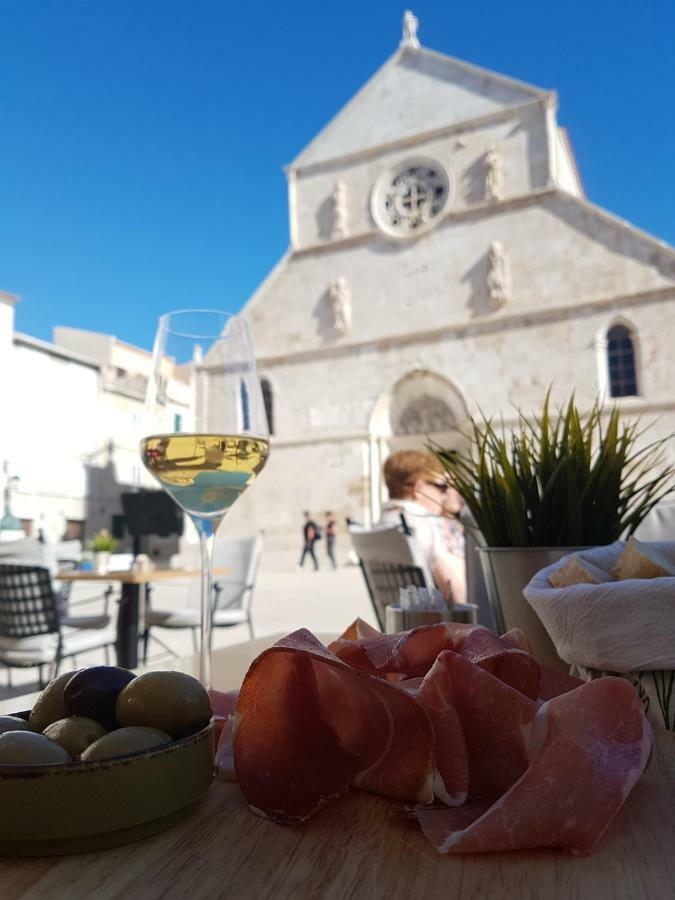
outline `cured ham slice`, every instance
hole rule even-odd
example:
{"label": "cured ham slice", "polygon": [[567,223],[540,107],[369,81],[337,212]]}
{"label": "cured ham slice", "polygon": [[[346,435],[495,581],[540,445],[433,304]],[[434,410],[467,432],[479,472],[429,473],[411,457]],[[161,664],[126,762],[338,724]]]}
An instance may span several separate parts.
{"label": "cured ham slice", "polygon": [[541,675],[541,683],[539,699],[544,701],[549,700],[575,689],[586,683],[581,679],[540,663]]}
{"label": "cured ham slice", "polygon": [[530,735],[539,704],[456,652],[447,651],[440,655],[436,665],[442,665],[452,686],[454,701],[467,746],[469,773],[469,797],[475,801],[494,801],[517,781],[526,770],[529,762]]}
{"label": "cured ham slice", "polygon": [[376,628],[372,626],[359,617],[357,617],[340,636],[339,641],[353,641],[366,638],[381,637],[382,633]]}
{"label": "cured ham slice", "polygon": [[208,693],[214,720],[214,734],[216,747],[218,748],[220,743],[220,738],[229,717],[234,715],[236,707],[239,691],[235,690],[227,692],[222,692],[211,688]]}
{"label": "cured ham slice", "polygon": [[539,693],[541,677],[539,664],[528,651],[512,646],[503,641],[486,628],[479,626],[465,626],[460,631],[461,625],[451,624],[456,636],[453,649],[458,653],[531,699],[536,699]]}
{"label": "cured ham slice", "polygon": [[[457,709],[453,688],[446,663],[446,658],[452,652],[446,651],[441,653],[417,689],[416,694],[417,700],[426,710],[434,727],[435,743],[434,795],[443,803],[453,807],[462,805],[467,799],[469,787],[469,761],[465,736]],[[414,686],[402,681],[399,686],[402,690],[414,690]],[[419,679],[409,679],[413,683]]]}
{"label": "cured ham slice", "polygon": [[239,690],[224,692],[213,689],[210,689],[208,693],[213,715],[225,718],[235,713],[238,698],[239,694]]}
{"label": "cured ham slice", "polygon": [[529,653],[502,641],[487,629],[481,626],[456,623],[441,623],[421,627],[397,634],[378,635],[355,639],[342,638],[330,645],[332,651],[351,666],[374,674],[389,673],[402,673],[412,676],[425,676],[442,650],[454,650],[529,697],[538,697],[540,682],[539,665]]}
{"label": "cured ham slice", "polygon": [[628,796],[647,765],[652,745],[652,731],[643,713],[641,702],[631,685],[622,678],[606,677],[595,680],[544,703],[537,712],[529,739],[531,763],[519,780],[492,805],[468,804],[458,809],[418,809],[415,814],[425,834],[441,853],[489,852],[541,847],[560,847],[581,854],[589,853],[601,838]]}
{"label": "cured ham slice", "polygon": [[[581,679],[539,662],[541,674],[541,683],[539,693],[539,700],[548,700],[581,686],[585,682]],[[532,652],[529,643],[524,633],[518,627],[508,631],[501,636],[501,640],[511,645],[527,652]]]}
{"label": "cured ham slice", "polygon": [[214,763],[216,770],[217,777],[222,780],[231,781],[237,781],[234,764],[233,747],[232,736],[233,738],[234,715],[223,719],[217,741]]}
{"label": "cured ham slice", "polygon": [[434,785],[435,796],[448,806],[460,806],[470,797],[479,801],[493,801],[514,784],[527,768],[530,732],[539,705],[491,674],[453,651],[442,651],[424,679],[411,678],[398,684],[399,689],[410,691],[427,711],[434,727],[436,746]]}
{"label": "cured ham slice", "polygon": [[263,652],[252,664],[240,689],[233,731],[234,763],[239,784],[252,810],[284,823],[299,822],[347,790],[350,784],[406,802],[429,803],[433,798],[434,733],[428,715],[409,693],[351,667],[331,653],[309,632],[302,628]]}

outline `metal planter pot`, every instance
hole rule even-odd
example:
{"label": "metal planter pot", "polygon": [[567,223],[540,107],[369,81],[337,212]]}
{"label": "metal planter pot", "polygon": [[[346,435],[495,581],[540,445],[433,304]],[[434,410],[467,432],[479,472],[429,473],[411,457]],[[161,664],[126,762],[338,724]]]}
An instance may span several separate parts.
{"label": "metal planter pot", "polygon": [[532,647],[534,656],[541,662],[565,672],[569,672],[569,665],[560,659],[550,638],[540,620],[523,596],[523,589],[537,572],[571,553],[588,548],[578,547],[510,547],[500,548],[478,547],[489,601],[499,634],[513,628],[520,628],[526,635]]}
{"label": "metal planter pot", "polygon": [[449,608],[441,610],[429,609],[403,609],[400,605],[392,604],[385,607],[385,633],[396,633],[423,626],[433,625],[443,622],[458,622],[468,624],[476,624],[477,605],[468,604],[456,604]]}

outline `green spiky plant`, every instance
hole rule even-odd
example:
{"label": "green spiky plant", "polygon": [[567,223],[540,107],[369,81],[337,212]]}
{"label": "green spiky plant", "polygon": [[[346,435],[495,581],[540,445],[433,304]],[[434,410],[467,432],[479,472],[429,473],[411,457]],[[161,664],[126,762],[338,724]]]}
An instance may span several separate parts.
{"label": "green spiky plant", "polygon": [[429,449],[436,454],[449,479],[469,508],[489,547],[564,547],[604,545],[631,534],[652,508],[675,488],[675,468],[664,461],[667,437],[638,447],[644,433],[637,422],[624,423],[616,406],[606,412],[598,401],[586,415],[579,412],[573,397],[556,413],[552,412],[549,389],[540,415],[529,418],[519,411],[517,426],[508,434],[503,424],[496,428],[491,418],[470,419],[469,435],[470,449],[466,454],[430,443]]}

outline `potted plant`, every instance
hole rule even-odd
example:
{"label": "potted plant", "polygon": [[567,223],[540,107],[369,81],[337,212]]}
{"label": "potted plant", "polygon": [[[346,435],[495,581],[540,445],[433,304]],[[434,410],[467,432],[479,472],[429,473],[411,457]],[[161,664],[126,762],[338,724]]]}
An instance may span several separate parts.
{"label": "potted plant", "polygon": [[580,413],[573,395],[562,409],[552,412],[549,388],[540,414],[528,417],[519,411],[517,425],[510,431],[488,418],[470,419],[469,448],[465,453],[431,445],[453,486],[458,490],[475,522],[487,592],[498,628],[520,627],[527,635],[538,658],[564,668],[540,622],[525,600],[521,591],[536,572],[573,550],[611,543],[632,534],[651,509],[673,489],[673,466],[664,463],[666,438],[643,444],[644,431],[637,422],[622,422],[617,407],[605,410],[597,400],[588,413]]}
{"label": "potted plant", "polygon": [[118,540],[111,536],[107,529],[101,529],[88,543],[88,548],[94,552],[94,567],[97,572],[104,575],[108,570],[110,553],[114,551],[118,545]]}

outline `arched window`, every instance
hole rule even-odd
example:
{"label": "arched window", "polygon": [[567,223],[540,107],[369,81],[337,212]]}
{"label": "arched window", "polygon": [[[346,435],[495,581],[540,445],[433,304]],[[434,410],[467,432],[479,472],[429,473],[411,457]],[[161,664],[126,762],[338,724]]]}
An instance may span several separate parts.
{"label": "arched window", "polygon": [[261,387],[265,410],[267,418],[268,428],[270,436],[274,434],[274,406],[273,393],[271,384],[267,378],[261,378]]}
{"label": "arched window", "polygon": [[629,328],[622,324],[616,324],[610,328],[607,334],[607,356],[609,391],[610,397],[634,396],[638,394],[634,342]]}

